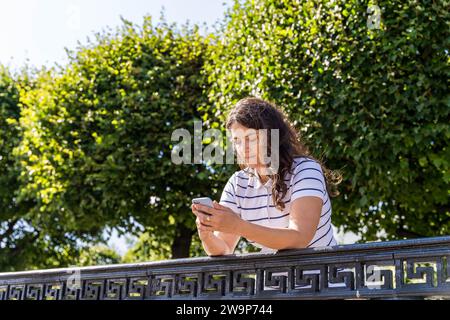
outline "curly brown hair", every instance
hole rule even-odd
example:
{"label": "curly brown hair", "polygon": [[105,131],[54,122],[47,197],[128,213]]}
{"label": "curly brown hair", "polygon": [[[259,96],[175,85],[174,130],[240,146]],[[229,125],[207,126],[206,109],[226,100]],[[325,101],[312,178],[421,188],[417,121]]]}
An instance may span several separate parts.
{"label": "curly brown hair", "polygon": [[[265,100],[255,97],[249,97],[239,100],[228,115],[225,128],[230,129],[233,124],[237,123],[248,128],[257,130],[262,129],[279,129],[279,167],[277,173],[269,176],[273,180],[272,191],[272,199],[277,209],[282,210],[286,207],[282,200],[287,193],[288,187],[284,181],[285,176],[289,173],[292,173],[292,164],[295,157],[305,157],[317,161],[320,165],[325,178],[326,188],[330,196],[333,197],[340,195],[336,187],[342,180],[342,176],[340,172],[331,170],[325,167],[322,160],[315,158],[303,142],[299,133],[283,111],[274,104]],[[270,157],[271,144],[270,133],[267,138],[267,153]],[[239,164],[241,169],[246,170],[245,162]],[[253,174],[250,170],[248,174]]]}

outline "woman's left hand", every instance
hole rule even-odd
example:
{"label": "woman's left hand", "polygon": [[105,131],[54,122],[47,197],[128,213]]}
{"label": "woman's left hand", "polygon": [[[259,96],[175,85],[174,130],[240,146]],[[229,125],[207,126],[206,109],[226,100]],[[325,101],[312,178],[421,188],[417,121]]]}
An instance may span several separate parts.
{"label": "woman's left hand", "polygon": [[239,225],[242,220],[237,214],[229,208],[221,205],[215,201],[213,203],[214,209],[200,204],[196,204],[195,207],[198,211],[204,212],[208,214],[199,213],[197,216],[203,224],[211,226],[213,230],[227,233],[236,234],[239,229]]}

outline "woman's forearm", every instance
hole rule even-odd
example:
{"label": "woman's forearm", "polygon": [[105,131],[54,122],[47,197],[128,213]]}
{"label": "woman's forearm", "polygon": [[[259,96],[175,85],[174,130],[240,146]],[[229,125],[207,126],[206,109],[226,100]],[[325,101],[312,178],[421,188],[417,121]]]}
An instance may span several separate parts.
{"label": "woman's forearm", "polygon": [[201,239],[203,247],[206,253],[210,256],[222,255],[229,254],[229,249],[227,245],[224,240],[218,237],[214,234],[212,233],[211,235],[202,239]]}
{"label": "woman's forearm", "polygon": [[287,228],[268,227],[262,226],[243,220],[242,220],[238,229],[241,236],[265,246],[269,248],[278,250],[285,249],[303,248],[307,246],[311,239],[306,239],[299,231]]}

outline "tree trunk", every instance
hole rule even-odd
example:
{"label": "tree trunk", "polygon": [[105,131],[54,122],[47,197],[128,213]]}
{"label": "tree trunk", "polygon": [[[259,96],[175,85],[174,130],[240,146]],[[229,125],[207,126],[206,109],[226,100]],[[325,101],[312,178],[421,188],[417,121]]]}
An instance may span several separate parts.
{"label": "tree trunk", "polygon": [[396,207],[397,214],[399,215],[400,219],[399,224],[396,231],[396,235],[401,238],[413,239],[418,238],[422,238],[426,236],[422,235],[421,235],[413,231],[405,229],[405,220],[400,217],[404,216],[407,217],[407,212],[402,212],[403,210],[398,204]]}
{"label": "tree trunk", "polygon": [[175,238],[174,239],[171,247],[172,253],[172,259],[184,258],[188,258],[189,256],[189,251],[191,243],[193,232],[193,231],[185,226],[180,224],[181,225],[177,225],[177,229]]}

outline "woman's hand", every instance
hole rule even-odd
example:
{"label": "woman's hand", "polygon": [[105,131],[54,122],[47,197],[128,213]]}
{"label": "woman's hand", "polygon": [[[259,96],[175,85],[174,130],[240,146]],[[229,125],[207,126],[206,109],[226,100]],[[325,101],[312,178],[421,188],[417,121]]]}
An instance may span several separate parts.
{"label": "woman's hand", "polygon": [[192,204],[191,207],[192,212],[197,216],[196,220],[196,224],[199,236],[202,241],[211,237],[212,235],[213,237],[213,230],[209,225],[203,224],[202,225],[199,215],[203,214],[201,213],[197,210],[197,209],[195,204]]}
{"label": "woman's hand", "polygon": [[227,233],[236,234],[241,220],[237,214],[227,207],[221,205],[214,201],[213,203],[214,209],[200,204],[196,204],[192,206],[194,214],[196,214],[198,220],[201,227],[203,231],[207,232],[218,231]]}

